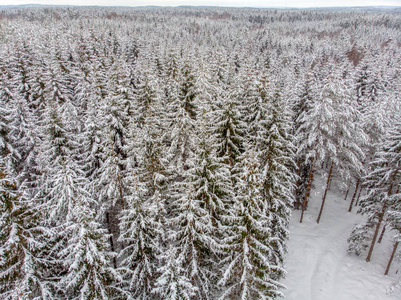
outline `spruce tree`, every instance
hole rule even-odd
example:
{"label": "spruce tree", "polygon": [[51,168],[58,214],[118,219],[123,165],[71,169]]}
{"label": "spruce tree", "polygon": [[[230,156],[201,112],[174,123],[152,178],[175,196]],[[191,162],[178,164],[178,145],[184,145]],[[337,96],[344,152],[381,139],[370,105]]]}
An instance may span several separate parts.
{"label": "spruce tree", "polygon": [[[312,86],[313,82],[312,79],[312,75],[313,74],[309,73],[305,75],[296,91],[298,93],[295,100],[292,108],[293,112],[293,133],[295,137],[302,135],[298,130],[302,123],[302,116],[312,109],[314,101],[313,96]],[[306,152],[297,152],[295,159],[297,164],[298,170],[298,177],[296,182],[295,197],[294,208],[298,209],[302,207],[307,193],[308,193],[308,181],[312,166],[310,159],[306,159]],[[302,141],[296,138],[295,138],[294,145],[296,146]]]}
{"label": "spruce tree", "polygon": [[[289,218],[291,214],[290,208],[292,207],[294,200],[294,185],[296,177],[296,168],[294,160],[294,146],[292,143],[290,116],[282,98],[277,86],[268,100],[269,114],[266,119],[260,120],[256,148],[258,155],[263,185],[262,194],[264,203],[265,213],[271,221],[269,225],[271,229],[272,243],[271,247],[274,249],[274,254],[271,258],[273,265],[283,265],[284,257],[287,251],[286,242],[288,235]],[[277,278],[282,275],[278,271]]]}
{"label": "spruce tree", "polygon": [[41,226],[39,222],[41,216],[37,210],[33,202],[28,201],[27,194],[23,189],[16,190],[17,185],[5,172],[3,161],[0,161],[0,297],[3,299],[53,299],[53,289],[51,284],[46,277],[54,275],[47,273],[51,270],[43,253],[46,246],[46,238],[49,234],[48,230]]}
{"label": "spruce tree", "polygon": [[76,199],[75,208],[73,212],[73,217],[66,228],[64,229],[69,238],[68,245],[58,254],[63,261],[68,272],[62,278],[59,284],[65,291],[65,296],[69,299],[110,299],[118,296],[122,291],[115,287],[116,282],[120,281],[119,275],[111,265],[111,255],[116,255],[108,253],[108,235],[105,229],[101,228],[100,224],[96,222],[93,210],[85,197],[90,195],[80,194],[82,195],[75,195]]}
{"label": "spruce tree", "polygon": [[151,292],[156,295],[159,299],[176,300],[186,300],[193,299],[194,296],[196,296],[197,289],[191,282],[184,271],[181,261],[177,259],[176,249],[174,246],[170,246],[170,248],[160,257],[162,262],[161,267],[157,270],[161,275],[156,279],[155,286]]}
{"label": "spruce tree", "polygon": [[[99,167],[94,175],[96,180],[94,188],[100,204],[99,219],[105,223],[111,235],[110,241],[111,251],[118,251],[122,246],[118,243],[119,233],[119,215],[126,205],[124,201],[127,190],[126,181],[127,149],[127,143],[130,115],[133,105],[133,93],[128,78],[123,75],[128,75],[128,71],[122,61],[116,59],[111,65],[104,82],[104,86],[97,93],[104,93],[97,109],[98,110],[99,125],[96,124],[95,130],[100,130],[100,137],[97,132],[95,134],[100,141],[95,162],[99,157]],[[115,268],[117,264],[115,260],[114,264]]]}
{"label": "spruce tree", "polygon": [[167,109],[168,109],[168,119],[171,132],[170,141],[169,158],[172,167],[177,168],[178,172],[188,169],[188,164],[194,156],[195,144],[194,138],[195,134],[195,122],[197,113],[196,108],[196,101],[197,93],[195,81],[195,78],[189,65],[185,64],[180,71],[179,76],[173,81],[171,94]]}
{"label": "spruce tree", "polygon": [[245,125],[242,120],[238,106],[238,102],[231,98],[233,96],[227,91],[223,93],[224,97],[221,101],[219,108],[215,113],[215,118],[214,123],[218,146],[218,157],[224,157],[228,166],[232,168],[237,161],[243,150],[243,146],[245,130],[244,131]]}
{"label": "spruce tree", "polygon": [[180,267],[184,269],[184,276],[189,279],[191,285],[197,287],[197,297],[202,298],[211,299],[211,292],[212,282],[216,275],[211,272],[212,267],[216,262],[218,245],[213,237],[215,230],[208,212],[203,206],[203,202],[194,196],[196,191],[191,183],[182,183],[177,184],[178,192],[176,200],[172,204],[175,208],[173,212],[175,216],[169,220],[174,229],[169,237],[177,251],[177,259]]}
{"label": "spruce tree", "polygon": [[228,253],[228,257],[224,260],[226,267],[219,283],[224,289],[220,299],[232,298],[241,299],[272,299],[283,294],[279,290],[283,286],[275,280],[277,273],[285,273],[281,266],[276,264],[271,258],[276,256],[273,246],[274,241],[272,223],[268,216],[265,209],[266,203],[263,198],[263,177],[259,168],[259,161],[256,151],[249,149],[241,156],[241,160],[236,164],[235,168],[239,176],[235,187],[234,210],[235,212],[230,221],[230,227],[233,233],[226,240]]}
{"label": "spruce tree", "polygon": [[129,193],[126,198],[127,208],[122,212],[120,220],[120,236],[119,241],[125,246],[118,255],[121,260],[119,270],[125,281],[124,285],[131,294],[134,299],[151,299],[151,293],[156,275],[158,264],[158,257],[161,253],[164,232],[160,220],[164,212],[157,203],[151,203],[156,199],[152,198],[148,198],[149,193],[147,187],[143,182],[139,182],[138,176],[131,176],[130,189]]}
{"label": "spruce tree", "polygon": [[207,127],[201,122],[199,139],[197,145],[196,157],[191,166],[184,174],[185,180],[174,185],[175,189],[172,216],[170,223],[172,227],[171,240],[177,249],[177,258],[193,286],[197,287],[197,298],[212,299],[216,287],[217,271],[216,267],[223,252],[222,238],[228,234],[225,224],[230,216],[228,206],[232,193],[229,170],[222,160],[216,156],[216,150],[212,135],[208,135]]}

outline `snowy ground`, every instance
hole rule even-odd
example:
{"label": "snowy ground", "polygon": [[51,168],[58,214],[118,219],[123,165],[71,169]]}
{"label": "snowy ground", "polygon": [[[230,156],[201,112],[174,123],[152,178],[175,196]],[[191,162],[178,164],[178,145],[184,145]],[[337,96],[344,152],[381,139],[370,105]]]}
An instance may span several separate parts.
{"label": "snowy ground", "polygon": [[[311,199],[308,209],[305,213],[303,223],[299,223],[300,211],[293,212],[290,228],[289,252],[286,260],[287,278],[282,281],[289,288],[284,291],[287,300],[392,300],[401,299],[401,295],[388,295],[387,290],[390,285],[401,273],[401,264],[394,259],[389,276],[383,275],[387,262],[392,250],[391,232],[386,232],[381,244],[376,244],[370,264],[365,262],[366,254],[359,256],[347,254],[347,239],[354,225],[363,222],[364,217],[355,214],[358,208],[354,208],[352,213],[347,212],[353,190],[349,193],[347,201],[344,201],[344,195],[334,183],[328,193],[325,206],[320,224],[315,223],[320,206],[325,184],[323,178],[315,178],[315,188],[311,193]],[[395,273],[400,270],[398,275]]]}

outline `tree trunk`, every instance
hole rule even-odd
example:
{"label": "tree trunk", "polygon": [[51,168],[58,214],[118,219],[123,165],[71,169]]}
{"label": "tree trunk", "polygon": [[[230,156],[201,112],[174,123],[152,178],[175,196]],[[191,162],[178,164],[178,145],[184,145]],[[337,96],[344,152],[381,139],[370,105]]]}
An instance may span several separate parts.
{"label": "tree trunk", "polygon": [[[377,236],[382,222],[387,208],[387,204],[385,203],[384,202],[382,210],[380,213],[379,218],[372,241],[368,254],[367,259],[366,257],[366,262],[368,262],[370,261],[374,246],[376,242]],[[390,196],[392,190],[393,184],[391,183],[389,187],[389,189],[387,193],[387,196]],[[398,193],[398,190],[395,192]]]}
{"label": "tree trunk", "polygon": [[303,219],[304,212],[306,208],[307,202],[307,201],[309,194],[311,186],[312,178],[313,178],[313,174],[314,162],[315,158],[312,159],[311,167],[309,175],[308,183],[307,188],[305,195],[304,201],[302,206],[302,210],[301,214],[300,223],[302,223]]}
{"label": "tree trunk", "polygon": [[327,181],[326,187],[323,198],[322,197],[322,202],[321,206],[317,220],[317,224],[318,222],[319,224],[320,220],[324,206],[327,194],[327,192],[329,188],[332,172],[334,164],[332,161],[331,165]]}
{"label": "tree trunk", "polygon": [[381,243],[383,237],[386,229],[386,225],[384,225],[382,229],[382,231],[378,240],[377,243]]}
{"label": "tree trunk", "polygon": [[354,201],[358,191],[359,190],[360,178],[357,181],[355,191],[352,198],[348,211],[349,212],[351,212]]}
{"label": "tree trunk", "polygon": [[[109,235],[110,235],[109,239],[111,251],[114,253],[115,251],[114,243],[111,225],[110,217],[108,212],[106,212],[106,220],[108,227]],[[117,263],[116,258],[117,257],[113,256],[113,265],[116,270],[117,268]]]}
{"label": "tree trunk", "polygon": [[348,188],[345,195],[344,201],[348,200],[347,199],[347,197],[350,189],[348,186]]}
{"label": "tree trunk", "polygon": [[366,262],[368,262],[370,261],[374,246],[375,246],[376,241],[381,224],[383,220],[383,218],[387,208],[387,206],[388,205],[384,204],[381,212],[380,213],[378,223],[377,223],[375,231],[370,248],[368,254],[367,259],[366,257]]}
{"label": "tree trunk", "polygon": [[120,199],[119,199],[121,203],[122,209],[125,209],[125,203],[123,193],[122,184],[119,173],[117,173],[117,177],[119,188]]}
{"label": "tree trunk", "polygon": [[355,206],[358,206],[361,194],[362,190],[362,185],[361,183],[360,188],[358,195],[357,200],[355,204]]}
{"label": "tree trunk", "polygon": [[297,211],[298,210],[301,208],[301,201],[299,201],[298,194],[298,189],[300,188],[301,182],[301,172],[302,164],[300,158],[297,162],[297,178],[295,194],[296,192],[296,198],[294,203],[294,207]]}
{"label": "tree trunk", "polygon": [[385,271],[384,275],[388,275],[390,267],[391,267],[391,264],[397,249],[399,242],[398,240],[397,242],[395,242],[392,253],[391,254],[390,258]]}

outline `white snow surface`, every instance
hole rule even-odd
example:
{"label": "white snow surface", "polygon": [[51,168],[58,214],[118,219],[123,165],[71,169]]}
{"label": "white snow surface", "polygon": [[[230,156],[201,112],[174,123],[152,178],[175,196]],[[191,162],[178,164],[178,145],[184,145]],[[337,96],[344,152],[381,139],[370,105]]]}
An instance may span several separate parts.
{"label": "white snow surface", "polygon": [[299,223],[301,211],[294,211],[291,218],[290,229],[290,239],[288,243],[289,252],[286,261],[287,276],[282,282],[287,288],[284,292],[287,300],[401,300],[401,294],[388,294],[387,291],[392,282],[396,280],[401,274],[401,264],[395,257],[388,276],[383,275],[393,247],[392,232],[386,232],[382,242],[376,245],[370,263],[365,262],[367,252],[357,256],[347,252],[348,245],[347,240],[355,224],[365,222],[365,217],[355,213],[359,207],[354,207],[351,213],[347,212],[352,197],[353,189],[348,195],[348,199],[344,201],[345,194],[341,192],[334,180],[328,193],[320,224],[316,224],[316,221],[325,187],[325,179],[317,176],[314,183],[315,188],[311,192],[308,210],[304,214],[303,224]]}

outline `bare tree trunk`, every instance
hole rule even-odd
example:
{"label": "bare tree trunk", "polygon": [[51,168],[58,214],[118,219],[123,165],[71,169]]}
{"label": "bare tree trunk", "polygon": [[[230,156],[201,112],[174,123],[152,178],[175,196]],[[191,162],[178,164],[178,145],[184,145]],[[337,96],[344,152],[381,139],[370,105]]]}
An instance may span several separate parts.
{"label": "bare tree trunk", "polygon": [[386,225],[384,225],[382,229],[382,231],[377,242],[377,243],[381,243],[383,237],[386,230]]}
{"label": "bare tree trunk", "polygon": [[[109,239],[111,251],[114,253],[115,251],[114,241],[113,239],[112,228],[109,214],[110,213],[106,212],[106,220],[108,227],[108,229],[110,237]],[[113,256],[113,265],[116,270],[117,268],[117,263],[116,258],[117,257]]]}
{"label": "bare tree trunk", "polygon": [[348,200],[347,199],[347,197],[350,189],[348,186],[348,188],[345,195],[344,201]]}
{"label": "bare tree trunk", "polygon": [[[387,204],[385,203],[384,202],[382,210],[380,213],[379,218],[372,241],[368,254],[367,259],[366,257],[366,262],[368,262],[370,261],[374,246],[376,242],[377,237],[379,230],[380,227],[384,217],[384,215],[387,209]],[[393,186],[392,179],[390,184],[389,189],[387,193],[387,196],[390,196]],[[396,192],[397,195],[398,191],[398,189]]]}
{"label": "bare tree trunk", "polygon": [[125,209],[125,203],[123,195],[122,183],[120,177],[119,173],[117,173],[117,177],[119,188],[120,199],[119,199],[121,203],[122,209]]}
{"label": "bare tree trunk", "polygon": [[349,212],[351,212],[354,201],[358,191],[359,190],[360,178],[357,181],[355,191],[352,198],[348,211]]}
{"label": "bare tree trunk", "polygon": [[322,202],[321,206],[317,220],[317,224],[318,222],[319,224],[320,220],[324,206],[327,194],[327,192],[329,188],[332,172],[334,164],[332,161],[331,165],[327,181],[326,187],[323,198],[322,197]]}
{"label": "bare tree trunk", "polygon": [[311,167],[309,175],[307,190],[306,191],[304,201],[302,206],[302,210],[301,214],[300,223],[302,223],[303,219],[304,212],[306,208],[307,202],[307,201],[309,194],[311,186],[311,184],[313,176],[314,162],[315,158],[313,158],[311,165]]}
{"label": "bare tree trunk", "polygon": [[366,262],[369,262],[371,258],[372,253],[375,245],[378,234],[381,224],[383,220],[383,218],[387,208],[387,206],[388,205],[384,204],[381,212],[380,213],[378,223],[377,223],[375,231],[370,248],[368,254],[367,259],[366,257]]}
{"label": "bare tree trunk", "polygon": [[360,188],[358,195],[357,200],[355,204],[355,206],[358,206],[361,194],[362,190],[362,185],[361,183]]}
{"label": "bare tree trunk", "polygon": [[397,249],[399,242],[398,240],[397,242],[395,242],[392,253],[391,254],[390,258],[385,271],[384,275],[388,275],[390,267]]}
{"label": "bare tree trunk", "polygon": [[[297,174],[298,178],[296,182],[296,193],[301,183],[301,162],[300,158],[297,162]],[[300,200],[299,202],[297,196],[294,202],[294,208],[297,210],[299,210],[301,206]]]}

